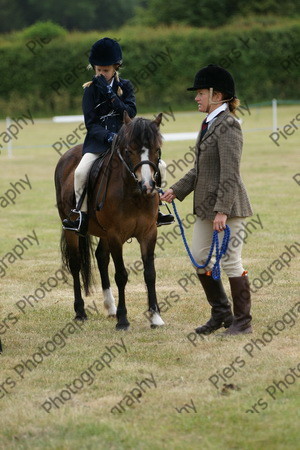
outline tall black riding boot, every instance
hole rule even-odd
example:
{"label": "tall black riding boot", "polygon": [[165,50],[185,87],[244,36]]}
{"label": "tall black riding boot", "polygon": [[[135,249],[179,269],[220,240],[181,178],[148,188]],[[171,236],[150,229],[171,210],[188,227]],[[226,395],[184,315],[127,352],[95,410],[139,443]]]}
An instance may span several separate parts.
{"label": "tall black riding boot", "polygon": [[233,277],[228,279],[230,283],[233,302],[233,308],[234,316],[233,321],[230,327],[222,334],[225,335],[232,335],[245,334],[252,333],[251,321],[252,317],[250,313],[251,305],[251,298],[250,287],[249,283],[248,276],[242,276],[238,277]]}
{"label": "tall black riding boot", "polygon": [[233,318],[230,305],[222,284],[222,280],[214,280],[211,275],[203,274],[198,274],[198,277],[201,283],[206,295],[208,301],[211,306],[211,317],[206,324],[195,329],[196,333],[201,334],[210,334],[215,331],[222,327],[228,328],[231,325]]}

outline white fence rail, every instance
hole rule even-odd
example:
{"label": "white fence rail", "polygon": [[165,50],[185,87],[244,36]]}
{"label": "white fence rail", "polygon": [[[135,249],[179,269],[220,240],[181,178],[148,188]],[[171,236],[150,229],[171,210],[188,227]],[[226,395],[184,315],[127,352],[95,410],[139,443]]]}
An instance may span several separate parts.
{"label": "white fence rail", "polygon": [[[196,139],[198,132],[183,132],[179,133],[167,133],[163,134],[164,141],[179,141],[192,140]],[[70,115],[68,116],[55,116],[52,118],[52,122],[57,123],[62,123],[83,122],[84,120],[83,115]],[[271,128],[273,132],[278,131],[277,108],[278,100],[273,98],[272,103],[272,127],[268,128],[269,129]],[[13,155],[13,150],[12,139],[7,142],[7,155],[10,159]],[[10,117],[6,117],[6,133],[10,128],[12,122]],[[253,130],[244,130],[244,132],[257,131],[257,129]]]}

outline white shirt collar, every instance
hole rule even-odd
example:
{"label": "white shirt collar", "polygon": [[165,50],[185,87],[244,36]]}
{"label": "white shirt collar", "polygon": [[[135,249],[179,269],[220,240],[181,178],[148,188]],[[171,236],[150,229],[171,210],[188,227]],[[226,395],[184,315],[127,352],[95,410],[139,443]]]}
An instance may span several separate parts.
{"label": "white shirt collar", "polygon": [[223,103],[223,104],[211,112],[206,118],[206,122],[209,122],[217,116],[220,112],[224,111],[228,108],[228,104],[227,103]]}

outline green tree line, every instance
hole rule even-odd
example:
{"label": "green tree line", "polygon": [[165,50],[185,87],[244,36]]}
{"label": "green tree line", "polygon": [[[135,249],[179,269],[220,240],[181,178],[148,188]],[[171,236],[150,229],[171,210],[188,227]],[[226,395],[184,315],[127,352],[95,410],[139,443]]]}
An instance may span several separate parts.
{"label": "green tree line", "polygon": [[137,7],[135,17],[130,22],[154,26],[163,24],[170,25],[178,23],[198,27],[209,27],[214,28],[231,22],[235,19],[243,17],[256,16],[279,16],[294,17],[300,14],[300,4],[292,0],[286,0],[284,3],[277,0],[187,0],[172,0],[170,3],[163,0],[149,0],[145,2],[144,7]]}
{"label": "green tree line", "polygon": [[116,29],[126,24],[140,24],[154,26],[162,25],[183,24],[198,27],[209,27],[214,28],[232,21],[235,17],[260,16],[282,16],[294,17],[300,14],[300,4],[294,0],[286,0],[282,2],[275,0],[174,0],[169,2],[164,0],[36,0],[0,0],[0,32],[9,32],[27,27],[38,21],[44,21],[49,20],[53,21],[69,30],[109,30]]}
{"label": "green tree line", "polygon": [[299,44],[300,40],[300,24],[295,20],[286,20],[285,23],[274,24],[258,23],[251,27],[242,25],[234,28],[202,29],[177,25],[178,26],[156,28],[155,33],[151,27],[130,27],[112,32],[67,33],[58,27],[42,27],[34,26],[12,41],[2,41],[0,48],[0,109],[2,117],[6,115],[13,116],[30,109],[34,116],[77,113],[81,113],[82,84],[92,78],[93,72],[87,70],[89,50],[94,42],[107,34],[119,41],[123,49],[124,65],[121,71],[121,77],[130,79],[134,86],[139,113],[167,108],[171,105],[172,109],[190,109],[194,94],[185,90],[193,83],[195,72],[205,65],[212,63],[218,64],[232,72],[236,81],[238,95],[242,102],[253,103],[273,99],[297,99],[300,95],[298,79],[300,60]]}
{"label": "green tree line", "polygon": [[14,31],[27,27],[38,21],[45,21],[50,20],[64,27],[69,30],[103,30],[117,28],[121,26],[134,15],[134,10],[140,0],[36,0],[0,0],[0,8],[1,12],[0,19],[0,33]]}

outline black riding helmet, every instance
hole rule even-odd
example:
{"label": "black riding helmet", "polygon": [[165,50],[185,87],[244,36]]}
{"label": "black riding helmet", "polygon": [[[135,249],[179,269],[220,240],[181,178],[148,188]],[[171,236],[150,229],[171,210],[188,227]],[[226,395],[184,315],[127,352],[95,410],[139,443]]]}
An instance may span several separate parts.
{"label": "black riding helmet", "polygon": [[120,46],[118,42],[110,38],[106,37],[101,39],[94,43],[91,49],[89,59],[90,64],[94,66],[107,66],[117,64],[122,64],[122,51]]}
{"label": "black riding helmet", "polygon": [[194,80],[194,86],[186,90],[193,91],[200,89],[208,89],[213,88],[214,90],[222,92],[227,94],[231,97],[235,97],[235,85],[234,80],[231,74],[225,69],[217,65],[211,64],[198,71]]}

